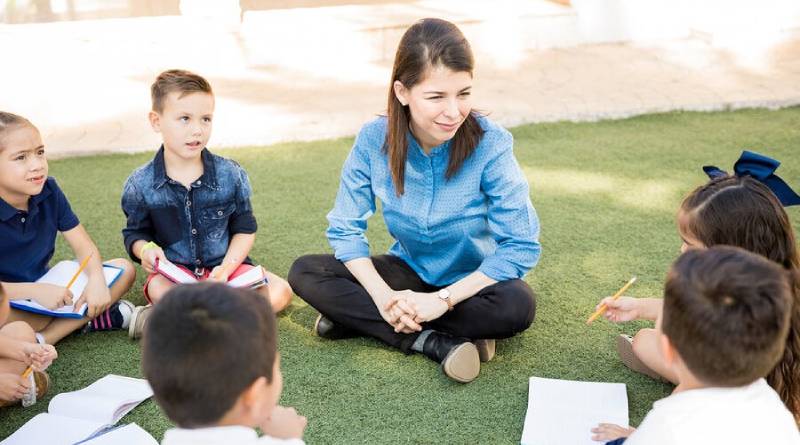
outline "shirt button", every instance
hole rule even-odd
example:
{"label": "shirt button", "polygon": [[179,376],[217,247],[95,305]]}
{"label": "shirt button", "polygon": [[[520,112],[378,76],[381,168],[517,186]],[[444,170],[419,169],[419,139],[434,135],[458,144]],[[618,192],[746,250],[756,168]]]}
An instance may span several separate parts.
{"label": "shirt button", "polygon": [[198,180],[196,183],[198,186],[202,184],[201,180]]}
{"label": "shirt button", "polygon": [[23,223],[27,220],[26,219],[25,217],[22,217],[20,221]]}
{"label": "shirt button", "polygon": [[191,231],[192,234],[195,235],[197,234],[197,229],[194,229],[194,227]]}
{"label": "shirt button", "polygon": [[200,259],[196,259],[195,262],[195,264],[199,265],[201,264],[201,260]]}
{"label": "shirt button", "polygon": [[191,201],[189,200],[187,200],[186,203],[187,206],[191,206]]}
{"label": "shirt button", "polygon": [[218,216],[222,216],[223,214],[223,210],[222,212],[221,210],[217,212]]}

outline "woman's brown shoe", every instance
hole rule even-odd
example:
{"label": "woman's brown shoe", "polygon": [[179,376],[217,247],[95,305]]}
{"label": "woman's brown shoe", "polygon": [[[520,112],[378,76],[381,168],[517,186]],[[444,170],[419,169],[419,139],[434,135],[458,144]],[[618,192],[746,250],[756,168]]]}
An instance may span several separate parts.
{"label": "woman's brown shoe", "polygon": [[486,362],[490,361],[495,357],[496,347],[496,341],[493,339],[482,339],[474,341],[474,343],[478,351],[481,362]]}

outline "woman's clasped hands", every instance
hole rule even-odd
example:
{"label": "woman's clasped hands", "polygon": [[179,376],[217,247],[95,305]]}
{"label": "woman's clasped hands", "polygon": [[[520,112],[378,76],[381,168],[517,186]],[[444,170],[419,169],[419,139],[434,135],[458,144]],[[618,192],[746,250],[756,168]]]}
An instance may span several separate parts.
{"label": "woman's clasped hands", "polygon": [[437,319],[447,312],[449,308],[448,304],[438,297],[436,293],[428,293],[416,292],[408,290],[394,292],[384,307],[384,317],[388,323],[392,325],[396,332],[407,334],[422,331],[422,324]]}

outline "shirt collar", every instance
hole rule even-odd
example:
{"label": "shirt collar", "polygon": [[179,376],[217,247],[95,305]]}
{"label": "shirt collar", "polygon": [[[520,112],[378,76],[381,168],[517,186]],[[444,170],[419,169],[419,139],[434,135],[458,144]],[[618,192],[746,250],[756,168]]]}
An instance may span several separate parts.
{"label": "shirt collar", "polygon": [[[205,186],[213,190],[218,188],[215,164],[212,154],[205,147],[201,153],[201,158],[203,165],[203,175],[191,185],[195,187]],[[158,189],[171,180],[166,173],[166,169],[164,157],[164,146],[162,144],[155,156],[153,162],[154,169],[153,174],[153,188]]]}
{"label": "shirt collar", "polygon": [[419,152],[421,154],[426,157],[435,157],[449,149],[450,144],[451,140],[448,140],[441,144],[432,148],[431,148],[430,152],[426,154],[425,151],[411,132],[410,131],[406,134],[410,145],[416,148]]}
{"label": "shirt collar", "polygon": [[0,198],[0,220],[7,221],[14,217],[14,216],[20,211],[9,204],[4,200]]}
{"label": "shirt collar", "polygon": [[258,435],[254,429],[243,426],[222,426],[218,427],[212,427],[192,429],[174,428],[166,431],[163,440],[163,445],[202,444],[219,444],[223,443],[240,444],[253,443],[258,439]]}
{"label": "shirt collar", "polygon": [[[29,200],[27,213],[31,216],[37,215],[39,204],[52,194],[48,181],[46,181],[42,191],[38,194],[32,196]],[[22,211],[12,206],[2,199],[0,197],[0,220],[5,221],[9,220]]]}

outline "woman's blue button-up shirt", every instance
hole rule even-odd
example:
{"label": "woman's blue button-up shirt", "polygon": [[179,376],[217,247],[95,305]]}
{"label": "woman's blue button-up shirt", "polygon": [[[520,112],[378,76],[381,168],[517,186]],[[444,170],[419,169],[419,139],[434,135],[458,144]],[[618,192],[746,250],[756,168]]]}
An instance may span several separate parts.
{"label": "woman's blue button-up shirt", "polygon": [[388,252],[406,261],[425,282],[437,286],[448,285],[477,270],[498,281],[520,278],[538,262],[541,249],[538,239],[540,222],[530,200],[528,184],[513,154],[513,137],[508,131],[482,117],[477,118],[485,132],[476,149],[454,176],[446,181],[445,176],[449,158],[449,141],[425,153],[414,138],[410,135],[405,177],[405,194],[396,196],[387,156],[383,151],[388,119],[381,117],[363,126],[343,167],[340,185],[334,207],[328,215],[329,225],[327,236],[337,259],[343,262],[369,256],[369,246],[365,234],[368,218],[376,211],[376,198],[381,201],[385,223],[395,242]]}

